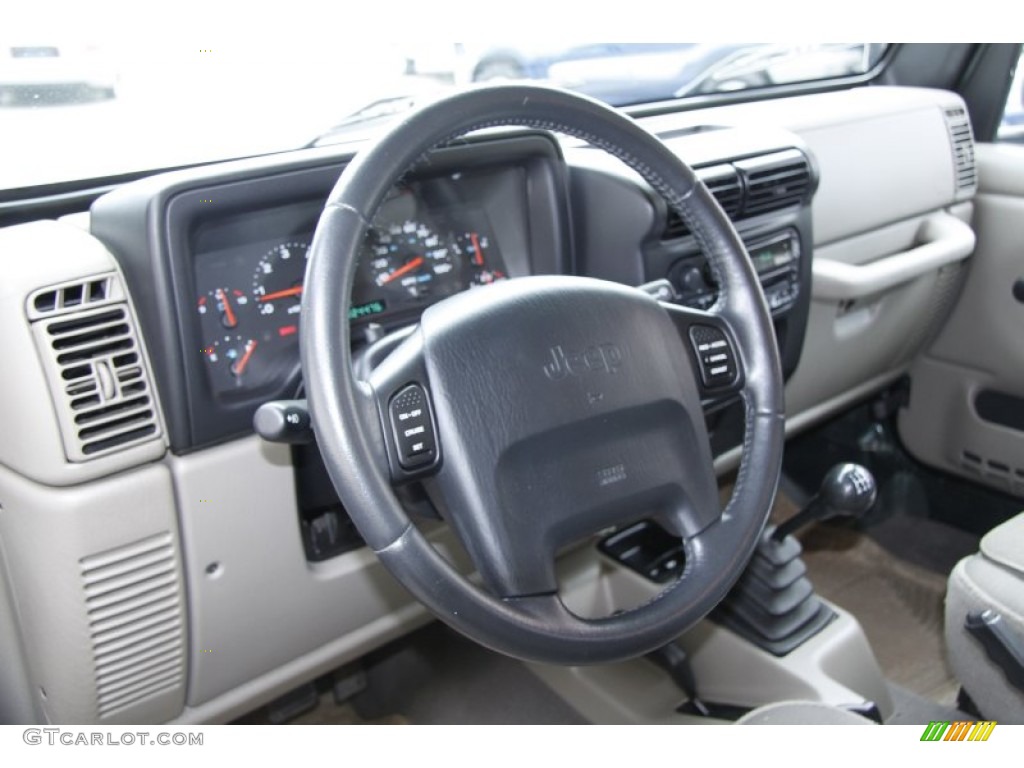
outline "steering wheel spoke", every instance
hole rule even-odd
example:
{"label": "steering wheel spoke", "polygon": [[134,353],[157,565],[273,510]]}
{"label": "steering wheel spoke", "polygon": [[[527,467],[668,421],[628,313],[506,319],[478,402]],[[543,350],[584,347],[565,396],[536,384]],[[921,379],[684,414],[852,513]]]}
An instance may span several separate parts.
{"label": "steering wheel spoke", "polygon": [[423,354],[422,337],[414,330],[385,358],[365,374],[369,385],[378,415],[392,484],[403,484],[435,474],[441,464],[441,448],[431,395],[431,388]]}
{"label": "steering wheel spoke", "polygon": [[666,311],[676,328],[691,359],[700,395],[705,405],[733,398],[743,391],[746,381],[741,357],[732,324],[720,314],[682,306],[662,301],[661,306]]}

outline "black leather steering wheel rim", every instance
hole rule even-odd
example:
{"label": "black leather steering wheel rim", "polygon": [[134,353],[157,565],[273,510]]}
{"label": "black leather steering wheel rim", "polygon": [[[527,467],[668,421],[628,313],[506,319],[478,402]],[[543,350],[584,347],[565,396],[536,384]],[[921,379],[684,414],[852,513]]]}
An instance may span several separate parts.
{"label": "black leather steering wheel rim", "polygon": [[[395,577],[442,620],[485,645],[513,656],[542,662],[575,664],[614,661],[643,654],[671,641],[709,612],[725,595],[749,560],[770,510],[780,472],[784,433],[783,384],[773,328],[755,273],[739,237],[709,191],[665,145],[625,115],[598,102],[556,89],[522,85],[482,87],[462,92],[415,111],[348,165],[327,201],[311,247],[302,306],[301,354],[310,408],[320,449],[337,491],[365,540]],[[683,217],[707,257],[720,285],[719,300],[710,312],[730,329],[744,377],[745,431],[741,461],[731,501],[720,516],[685,538],[686,566],[683,576],[644,606],[603,619],[583,620],[569,613],[554,594],[497,596],[468,582],[441,557],[409,519],[394,494],[383,457],[381,412],[376,391],[353,377],[348,314],[358,255],[372,218],[394,184],[431,149],[479,128],[516,125],[574,135],[616,156],[639,173]]]}

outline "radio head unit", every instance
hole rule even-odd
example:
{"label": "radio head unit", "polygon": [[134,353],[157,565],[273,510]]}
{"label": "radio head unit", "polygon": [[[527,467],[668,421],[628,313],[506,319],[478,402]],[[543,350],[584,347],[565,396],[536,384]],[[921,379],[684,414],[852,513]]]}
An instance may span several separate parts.
{"label": "radio head unit", "polygon": [[[746,243],[748,253],[760,280],[767,304],[773,315],[783,314],[794,305],[800,293],[800,240],[796,230],[788,229],[781,232]],[[707,309],[717,300],[718,290],[705,258],[699,255],[678,260],[669,271],[669,279],[677,292],[679,302],[684,305],[700,309]]]}

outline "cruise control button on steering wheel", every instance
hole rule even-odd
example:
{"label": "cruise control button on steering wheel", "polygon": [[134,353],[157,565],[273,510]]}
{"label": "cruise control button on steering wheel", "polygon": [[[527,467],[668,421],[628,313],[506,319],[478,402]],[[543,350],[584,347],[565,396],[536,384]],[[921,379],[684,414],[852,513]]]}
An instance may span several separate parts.
{"label": "cruise control button on steering wheel", "polygon": [[388,410],[390,423],[397,449],[397,458],[401,467],[406,470],[413,470],[433,463],[437,455],[437,444],[428,396],[421,385],[414,383],[405,386],[391,398]]}

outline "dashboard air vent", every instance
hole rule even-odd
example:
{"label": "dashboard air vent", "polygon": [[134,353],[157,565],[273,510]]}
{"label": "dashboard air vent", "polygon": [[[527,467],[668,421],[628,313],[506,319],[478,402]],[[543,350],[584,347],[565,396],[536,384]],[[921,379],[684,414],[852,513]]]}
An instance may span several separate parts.
{"label": "dashboard air vent", "polygon": [[[812,186],[811,166],[804,154],[797,150],[792,149],[700,169],[696,172],[734,223],[744,218],[803,204],[809,197]],[[670,208],[661,238],[667,241],[689,235],[689,230],[678,214]]]}
{"label": "dashboard air vent", "polygon": [[[730,219],[735,219],[740,209],[742,201],[742,189],[739,178],[734,168],[730,165],[720,165],[707,168],[697,169],[696,174],[703,181]],[[675,210],[669,209],[665,227],[663,232],[662,239],[668,240],[681,237],[689,233],[689,229]]]}
{"label": "dashboard air vent", "polygon": [[98,711],[101,718],[140,701],[182,684],[184,671],[183,610],[178,580],[176,551],[171,534],[164,532],[113,550],[84,558],[79,562],[94,659]]}
{"label": "dashboard air vent", "polygon": [[742,190],[739,178],[732,166],[727,165],[698,170],[697,174],[705,184],[729,217],[734,218],[738,215],[742,200]]}
{"label": "dashboard air vent", "polygon": [[975,162],[974,143],[969,117],[964,108],[945,109],[945,117],[950,138],[954,164],[957,199],[971,196],[977,188],[977,179]]}
{"label": "dashboard air vent", "polygon": [[811,184],[810,169],[805,156],[797,150],[788,150],[736,162],[736,166],[744,176],[746,183],[746,197],[743,216],[752,216],[800,204],[809,192]]}
{"label": "dashboard air vent", "polygon": [[63,314],[33,323],[33,331],[48,377],[62,431],[66,455],[71,462],[82,462],[154,439],[159,433],[155,402],[128,305],[124,302]]}

